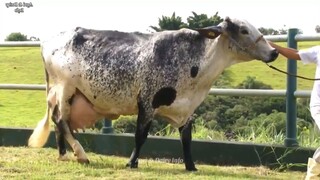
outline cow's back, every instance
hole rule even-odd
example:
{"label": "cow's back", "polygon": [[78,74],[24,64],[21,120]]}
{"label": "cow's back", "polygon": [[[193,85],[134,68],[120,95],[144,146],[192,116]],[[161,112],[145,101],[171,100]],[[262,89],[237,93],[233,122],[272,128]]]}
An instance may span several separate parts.
{"label": "cow's back", "polygon": [[[193,92],[198,86],[198,78],[197,73],[204,55],[205,47],[205,43],[204,38],[200,37],[196,32],[188,30],[162,32],[147,35],[139,33],[128,33],[113,31],[100,31],[81,28],[77,28],[72,31],[61,34],[59,38],[55,38],[44,45],[43,54],[49,54],[45,59],[46,67],[51,77],[55,78],[55,83],[63,83],[67,85],[78,89],[95,107],[99,113],[115,114],[124,115],[137,113],[137,103],[138,95],[148,100],[153,100],[152,104],[156,108],[161,105],[154,100],[156,95],[165,90],[165,92],[170,91],[176,98],[189,99],[189,93],[182,93],[189,89]],[[176,115],[181,113],[180,107],[176,106]],[[172,101],[164,103],[169,106]]]}
{"label": "cow's back", "polygon": [[[48,41],[45,41],[42,45],[42,54],[44,58],[46,68],[54,83],[62,84],[74,87],[81,91],[90,101],[98,107],[102,107],[108,109],[115,107],[110,113],[117,113],[120,105],[125,110],[125,114],[129,112],[132,114],[136,113],[136,101],[139,91],[139,74],[137,71],[142,61],[139,61],[142,52],[146,50],[147,45],[150,35],[138,33],[127,33],[115,31],[103,31],[80,28],[62,33]],[[106,99],[108,100],[107,104],[111,107],[106,107]],[[125,101],[127,105],[122,105]],[[104,111],[103,109],[97,110]]]}

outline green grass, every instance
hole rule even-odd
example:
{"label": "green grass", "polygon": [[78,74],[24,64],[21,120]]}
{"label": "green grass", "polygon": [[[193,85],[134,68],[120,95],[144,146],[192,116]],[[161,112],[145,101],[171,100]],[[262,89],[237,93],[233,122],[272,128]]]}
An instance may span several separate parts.
{"label": "green grass", "polygon": [[[196,165],[199,170],[196,172],[188,172],[184,170],[184,164],[176,164],[160,162],[155,159],[140,159],[139,168],[137,169],[129,169],[124,166],[128,162],[128,158],[121,157],[100,155],[92,153],[87,153],[90,160],[90,165],[82,165],[74,161],[66,161],[62,162],[57,160],[57,150],[49,148],[36,149],[24,147],[0,147],[1,156],[0,163],[0,179],[77,179],[81,180],[88,179],[170,179],[199,179],[236,180],[257,180],[255,179],[264,180],[298,180],[303,179],[305,173],[301,172],[285,171],[283,172],[273,171],[262,166],[258,167],[226,166],[201,165],[197,164]],[[74,159],[71,154],[69,155]]]}
{"label": "green grass", "polygon": [[[259,61],[253,61],[249,62],[236,64],[228,68],[232,73],[232,78],[233,80],[232,85],[236,85],[243,81],[248,76],[252,76],[257,78],[255,79],[270,85],[275,89],[286,89],[286,84],[287,76],[284,74],[274,70]],[[314,78],[316,66],[315,64],[304,64],[300,61],[297,61],[297,73],[300,75],[312,78]],[[297,90],[311,90],[314,82],[297,78]],[[281,55],[279,55],[278,59],[270,64],[282,70],[287,70],[287,61],[285,57]],[[300,42],[298,45],[298,49],[302,49],[316,45],[319,45],[319,42]],[[286,46],[286,43],[277,43],[282,46]]]}
{"label": "green grass", "polygon": [[[39,91],[0,90],[0,126],[9,126],[30,127],[34,127],[36,124],[42,117],[45,113],[45,91]],[[34,84],[44,84],[45,80],[44,75],[44,71],[41,57],[40,52],[38,47],[23,48],[19,47],[13,48],[0,48],[0,83]]]}

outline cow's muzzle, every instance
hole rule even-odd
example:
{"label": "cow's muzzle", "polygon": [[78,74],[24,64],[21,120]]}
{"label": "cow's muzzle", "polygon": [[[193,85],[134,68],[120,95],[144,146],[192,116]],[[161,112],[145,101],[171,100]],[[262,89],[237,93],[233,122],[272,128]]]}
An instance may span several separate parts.
{"label": "cow's muzzle", "polygon": [[275,49],[271,51],[269,58],[266,62],[266,63],[273,62],[276,58],[277,60],[277,58],[279,54],[279,52]]}

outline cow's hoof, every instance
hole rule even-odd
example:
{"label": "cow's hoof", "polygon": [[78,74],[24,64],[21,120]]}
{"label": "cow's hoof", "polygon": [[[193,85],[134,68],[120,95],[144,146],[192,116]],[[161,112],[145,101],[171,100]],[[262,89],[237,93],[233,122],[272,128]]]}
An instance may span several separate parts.
{"label": "cow's hoof", "polygon": [[78,163],[83,164],[89,164],[90,163],[88,159],[77,159]]}
{"label": "cow's hoof", "polygon": [[197,171],[198,169],[194,166],[190,166],[192,167],[186,167],[186,170],[189,171]]}
{"label": "cow's hoof", "polygon": [[126,167],[134,168],[138,168],[138,162],[133,162],[135,163],[130,162],[126,164]]}

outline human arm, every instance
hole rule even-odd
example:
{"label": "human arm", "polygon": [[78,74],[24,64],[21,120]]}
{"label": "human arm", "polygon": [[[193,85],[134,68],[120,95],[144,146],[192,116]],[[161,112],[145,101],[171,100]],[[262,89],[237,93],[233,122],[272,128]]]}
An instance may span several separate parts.
{"label": "human arm", "polygon": [[274,48],[277,49],[278,52],[282,55],[289,59],[297,60],[301,60],[301,58],[299,54],[299,51],[295,49],[291,48],[288,48],[280,46],[269,41],[268,43]]}

